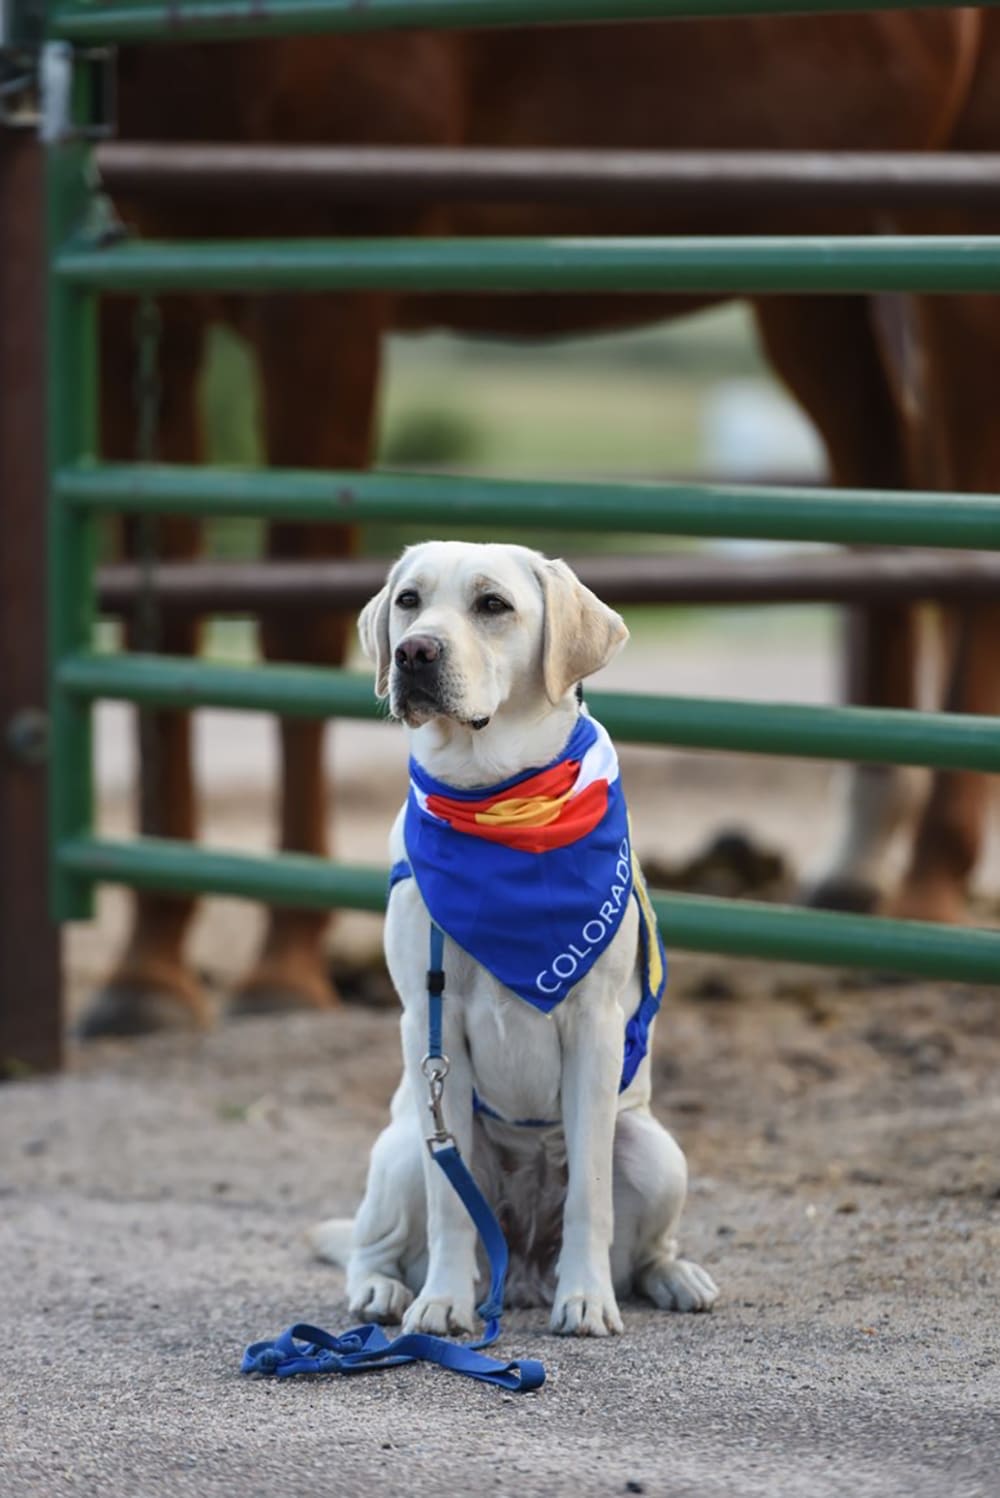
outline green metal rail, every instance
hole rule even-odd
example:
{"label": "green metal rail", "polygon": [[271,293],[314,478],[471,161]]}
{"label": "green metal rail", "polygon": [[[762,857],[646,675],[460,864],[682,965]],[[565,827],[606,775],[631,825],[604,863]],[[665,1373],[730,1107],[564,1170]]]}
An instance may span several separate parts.
{"label": "green metal rail", "polygon": [[150,242],[95,248],[71,245],[57,254],[54,265],[56,277],[83,289],[120,292],[386,290],[402,292],[489,292],[750,294],[755,293],[995,292],[1000,290],[1000,237],[859,237],[743,238],[352,240]]}
{"label": "green metal rail", "polygon": [[[158,4],[129,3],[81,6],[65,4],[56,7],[49,23],[50,34],[82,44],[187,41],[331,32],[355,32],[408,28],[451,28],[746,16],[757,15],[841,13],[874,10],[913,9],[913,0],[773,0],[363,0],[269,0],[266,8],[248,0],[178,0],[169,10]],[[964,0],[936,0],[941,8],[959,8]]]}
{"label": "green metal rail", "polygon": [[907,545],[962,549],[1000,549],[1000,496],[729,486],[683,483],[529,481],[418,475],[273,469],[247,470],[167,465],[90,464],[58,469],[53,480],[55,499],[82,513],[174,514],[376,523],[495,527],[498,523],[534,529],[557,529],[571,513],[574,530],[584,531],[890,545]]}
{"label": "green metal rail", "polygon": [[[71,128],[90,119],[90,73],[74,71],[69,127],[49,149],[50,307],[51,616],[53,745],[51,826],[54,908],[61,919],[88,916],[94,887],[104,880],[162,892],[221,892],[278,903],[379,909],[384,899],[384,873],[293,855],[262,858],[146,839],[108,844],[92,835],[91,707],[100,696],[169,708],[211,704],[299,715],[378,716],[368,679],[343,672],[272,666],[240,669],[197,660],[92,656],[95,532],[102,512],[280,517],[291,519],[553,528],[571,517],[573,530],[1000,549],[1000,496],[842,492],[677,484],[533,483],[376,473],[242,472],[97,463],[95,307],[98,294],[379,289],[416,292],[585,293],[1000,292],[1000,238],[968,238],[266,241],[96,244],[90,232],[93,183],[89,146]],[[268,0],[180,0],[171,6],[124,0],[118,4],[59,3],[49,14],[48,35],[74,45],[180,41],[412,27],[457,27],[910,9],[908,0],[614,0]],[[1000,769],[1000,721],[978,718],[593,693],[593,708],[619,738],[639,742],[993,771]],[[656,907],[672,947],[889,969],[971,981],[1000,979],[1000,935],[679,896],[655,896]]]}
{"label": "green metal rail", "polygon": [[[825,963],[837,966],[886,969],[929,977],[978,982],[995,982],[1000,969],[1000,934],[780,907],[760,903],[680,895],[653,894],[653,904],[670,948],[768,959]],[[377,911],[384,907],[387,870],[331,863],[313,856],[285,854],[279,859],[200,848],[166,840],[145,839],[130,843],[81,839],[64,842],[56,855],[63,874],[161,892],[222,894],[295,906],[338,907]]]}
{"label": "green metal rail", "polygon": [[[80,295],[73,287],[49,274],[47,333],[49,378],[47,443],[50,469],[54,470],[95,453],[97,426],[97,306],[95,297]],[[48,516],[49,583],[48,589],[49,651],[53,667],[69,655],[89,649],[94,629],[97,532],[92,517],[50,497]],[[62,838],[83,833],[93,825],[92,715],[88,704],[53,686],[50,695],[49,835],[55,852]],[[51,253],[86,218],[92,202],[92,180],[88,172],[90,151],[82,141],[74,141],[49,151],[47,166],[48,239]],[[52,856],[52,902],[54,919],[88,918],[92,913],[93,883],[64,873]],[[90,115],[89,81],[80,78],[75,85],[74,107],[79,118]]]}
{"label": "green metal rail", "polygon": [[[1000,773],[1000,721],[970,716],[852,708],[839,708],[590,691],[587,703],[609,732],[623,741],[725,751],[790,755],[831,760],[870,761]],[[56,685],[79,699],[114,698],[147,706],[187,708],[213,706],[308,717],[385,718],[385,708],[375,701],[371,677],[340,670],[290,666],[239,666],[133,654],[122,656],[84,655],[67,658],[56,668]]]}

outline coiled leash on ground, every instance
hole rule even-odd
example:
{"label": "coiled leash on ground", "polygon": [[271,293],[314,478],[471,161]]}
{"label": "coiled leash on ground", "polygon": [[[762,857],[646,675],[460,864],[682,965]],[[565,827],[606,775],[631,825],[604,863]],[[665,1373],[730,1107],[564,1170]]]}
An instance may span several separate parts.
{"label": "coiled leash on ground", "polygon": [[476,1226],[489,1258],[491,1283],[488,1297],[477,1309],[486,1326],[474,1343],[460,1343],[425,1333],[406,1333],[390,1341],[378,1325],[365,1324],[337,1336],[305,1323],[294,1324],[275,1339],[251,1343],[244,1354],[240,1371],[284,1378],[300,1374],[342,1373],[347,1374],[374,1371],[416,1362],[432,1362],[459,1374],[518,1393],[539,1388],[546,1378],[542,1362],[528,1358],[504,1363],[482,1353],[499,1338],[508,1255],[507,1245],[498,1220],[469,1171],[443,1118],[442,1096],[449,1063],[442,1049],[444,978],[443,962],[444,934],[433,922],[430,937],[430,962],[427,977],[429,1012],[428,1050],[421,1067],[428,1084],[433,1131],[426,1140],[433,1159],[445,1173]]}

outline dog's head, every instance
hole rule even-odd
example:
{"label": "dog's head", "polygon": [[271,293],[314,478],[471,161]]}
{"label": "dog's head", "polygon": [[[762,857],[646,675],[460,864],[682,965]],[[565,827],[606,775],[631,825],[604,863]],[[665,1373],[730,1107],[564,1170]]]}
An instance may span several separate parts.
{"label": "dog's head", "polygon": [[581,680],[607,664],[629,634],[621,618],[584,586],[565,563],[517,545],[429,542],[408,549],[392,569],[385,587],[365,607],[358,622],[362,645],[376,667],[376,694],[389,699],[391,712],[412,728],[441,717],[473,729],[483,729],[506,703],[522,709],[559,703]]}

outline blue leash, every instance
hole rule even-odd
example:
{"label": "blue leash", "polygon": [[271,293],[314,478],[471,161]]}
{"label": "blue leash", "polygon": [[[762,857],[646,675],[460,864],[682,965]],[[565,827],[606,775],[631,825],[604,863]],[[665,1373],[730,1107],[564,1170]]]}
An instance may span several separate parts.
{"label": "blue leash", "polygon": [[502,1229],[444,1124],[441,1101],[448,1062],[442,1048],[444,979],[443,960],[444,934],[433,922],[430,937],[430,962],[427,978],[429,1011],[428,1048],[422,1067],[428,1081],[434,1132],[427,1140],[432,1156],[458,1194],[478,1231],[489,1258],[491,1283],[487,1298],[477,1309],[486,1326],[474,1343],[459,1343],[425,1333],[407,1333],[389,1341],[379,1325],[367,1324],[352,1329],[338,1337],[304,1322],[292,1326],[275,1339],[252,1343],[244,1353],[240,1371],[286,1378],[300,1374],[370,1372],[416,1362],[431,1362],[460,1374],[517,1393],[539,1388],[546,1378],[542,1362],[531,1359],[503,1363],[481,1352],[499,1338],[508,1252]]}

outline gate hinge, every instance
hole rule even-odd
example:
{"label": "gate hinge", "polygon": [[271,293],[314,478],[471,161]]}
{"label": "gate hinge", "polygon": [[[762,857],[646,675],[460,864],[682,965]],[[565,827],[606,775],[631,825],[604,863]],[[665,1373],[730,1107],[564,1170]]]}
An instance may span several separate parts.
{"label": "gate hinge", "polygon": [[6,725],[5,740],[7,748],[16,761],[25,766],[38,766],[47,762],[49,751],[49,718],[41,708],[27,707],[19,710],[11,717]]}

